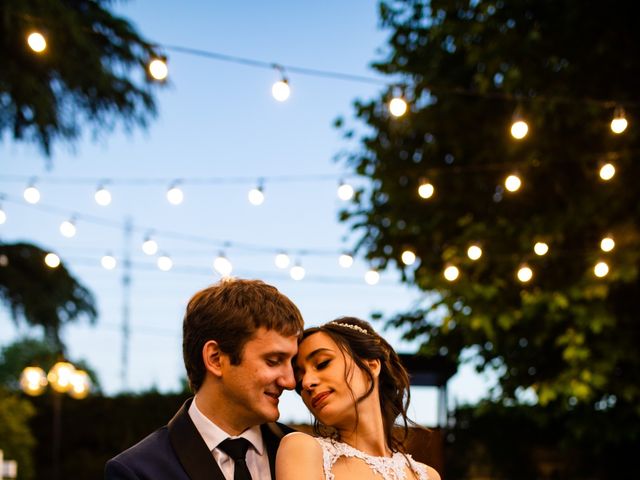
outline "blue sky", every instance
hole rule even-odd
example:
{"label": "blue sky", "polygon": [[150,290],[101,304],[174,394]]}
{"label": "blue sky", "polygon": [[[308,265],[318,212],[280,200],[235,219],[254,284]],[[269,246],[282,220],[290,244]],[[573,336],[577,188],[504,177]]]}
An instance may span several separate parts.
{"label": "blue sky", "polygon": [[[384,272],[379,284],[371,287],[362,280],[368,265],[360,258],[348,271],[337,266],[338,253],[354,245],[347,226],[336,221],[341,202],[335,197],[339,179],[350,171],[332,158],[349,145],[331,124],[338,115],[351,119],[353,100],[375,96],[381,86],[288,73],[292,91],[289,101],[279,104],[270,95],[271,84],[279,78],[276,71],[207,59],[167,50],[171,82],[158,96],[159,116],[148,130],[125,134],[121,129],[96,136],[90,132],[73,148],[63,146],[55,150],[50,171],[36,147],[13,142],[6,134],[0,143],[0,191],[7,195],[2,207],[9,218],[0,228],[2,241],[29,241],[57,252],[75,275],[95,293],[100,313],[97,325],[75,324],[62,332],[72,358],[84,358],[97,370],[106,394],[121,392],[122,254],[125,248],[122,224],[128,216],[136,227],[131,237],[132,283],[130,302],[131,333],[127,390],[140,390],[155,386],[164,391],[176,389],[183,372],[181,353],[181,320],[188,297],[219,278],[211,268],[212,261],[226,242],[225,254],[234,264],[234,276],[262,279],[277,286],[299,306],[309,326],[347,314],[367,318],[375,310],[389,314],[409,307],[420,295],[399,284],[396,272]],[[387,34],[377,28],[376,2],[331,0],[322,2],[179,2],[134,1],[115,5],[147,37],[161,45],[176,45],[287,65],[376,77],[368,65],[379,56]],[[465,369],[450,382],[451,396],[458,401],[472,401],[485,391],[485,382]],[[323,253],[298,256],[308,276],[297,282],[273,265],[274,252],[280,249]],[[141,252],[140,245],[148,228],[156,230],[160,249],[170,254],[175,266],[169,273],[157,270],[154,259]],[[433,423],[435,416],[435,391],[418,388],[413,394],[414,416],[423,423]],[[308,416],[294,394],[285,397],[282,407],[284,421],[307,421]],[[36,176],[42,196],[40,206],[27,205],[22,199],[25,179]],[[0,313],[0,344],[4,344],[29,331],[15,328],[4,311]],[[169,181],[182,179],[185,201],[179,206],[170,205],[164,197]],[[107,208],[96,205],[92,195],[101,179],[109,180],[113,201]],[[247,191],[264,177],[265,203],[257,208],[247,202]],[[75,214],[78,234],[70,240],[59,234],[59,223]],[[114,271],[101,268],[100,257],[110,250],[121,262]],[[413,351],[417,346],[401,342],[399,331],[385,334],[400,351]],[[282,176],[317,177],[302,181],[277,181]],[[219,183],[197,184],[196,179],[219,178]],[[135,182],[131,179],[148,179],[150,183]]]}

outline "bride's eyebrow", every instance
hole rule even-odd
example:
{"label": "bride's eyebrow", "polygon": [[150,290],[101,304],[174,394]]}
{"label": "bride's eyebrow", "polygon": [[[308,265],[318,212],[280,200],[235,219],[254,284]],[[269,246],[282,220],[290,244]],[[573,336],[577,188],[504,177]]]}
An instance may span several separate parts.
{"label": "bride's eyebrow", "polygon": [[332,350],[328,348],[319,348],[313,351],[305,357],[305,361],[309,361],[311,360],[319,354],[327,352],[332,353]]}

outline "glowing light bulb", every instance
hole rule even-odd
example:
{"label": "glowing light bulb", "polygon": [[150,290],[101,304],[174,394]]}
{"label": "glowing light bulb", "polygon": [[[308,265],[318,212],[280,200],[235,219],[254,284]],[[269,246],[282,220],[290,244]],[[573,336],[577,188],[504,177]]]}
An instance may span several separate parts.
{"label": "glowing light bulb", "polygon": [[537,255],[542,256],[543,256],[548,252],[549,248],[548,244],[544,242],[536,242],[534,246],[534,251]]}
{"label": "glowing light bulb", "polygon": [[68,219],[70,220],[66,220],[61,223],[59,229],[61,234],[67,238],[71,238],[75,236],[77,231],[75,224],[75,221],[72,219]]}
{"label": "glowing light bulb", "polygon": [[112,254],[108,253],[101,258],[101,266],[107,270],[111,270],[115,269],[117,265],[117,261],[116,259]]}
{"label": "glowing light bulb", "polygon": [[259,186],[252,189],[248,192],[248,199],[251,204],[255,206],[260,206],[264,202],[265,198],[262,187]]}
{"label": "glowing light bulb", "polygon": [[290,269],[290,274],[291,278],[297,281],[302,280],[305,276],[306,273],[304,269],[301,265],[297,264]]}
{"label": "glowing light bulb", "polygon": [[508,176],[505,180],[505,187],[508,191],[513,192],[519,190],[522,184],[521,180],[517,175],[513,174]]}
{"label": "glowing light bulb", "polygon": [[90,392],[91,387],[91,383],[89,375],[85,371],[81,370],[77,370],[70,376],[70,387],[68,393],[72,398],[77,399],[82,399],[87,397]]}
{"label": "glowing light bulb", "polygon": [[168,189],[166,193],[166,197],[169,203],[173,205],[177,205],[181,204],[184,200],[184,194],[181,188],[176,184],[172,184]]}
{"label": "glowing light bulb", "polygon": [[160,270],[164,271],[168,271],[172,269],[173,265],[172,259],[166,254],[161,254],[157,259],[157,265]]}
{"label": "glowing light bulb", "polygon": [[418,189],[418,193],[421,198],[426,199],[431,198],[435,192],[435,188],[434,187],[431,183],[427,182],[423,182],[419,187]]}
{"label": "glowing light bulb", "polygon": [[444,271],[444,277],[449,281],[454,281],[458,278],[460,273],[458,268],[455,266],[450,266],[446,267]]}
{"label": "glowing light bulb", "polygon": [[218,257],[216,257],[213,263],[213,267],[215,271],[219,273],[223,277],[229,277],[231,273],[233,268],[232,264],[226,257],[222,252]]}
{"label": "glowing light bulb", "polygon": [[142,247],[143,252],[148,255],[154,255],[158,250],[158,245],[156,241],[152,238],[150,237],[146,237],[143,242]]}
{"label": "glowing light bulb", "polygon": [[615,245],[615,242],[613,238],[609,236],[607,236],[601,240],[600,246],[601,250],[605,252],[609,252],[614,249]]}
{"label": "glowing light bulb", "polygon": [[0,207],[0,224],[4,224],[6,222],[7,218],[7,216],[4,210]]}
{"label": "glowing light bulb", "polygon": [[94,198],[97,204],[101,206],[107,206],[111,203],[112,199],[111,193],[109,191],[104,185],[100,185],[94,194]]}
{"label": "glowing light bulb", "polygon": [[35,204],[40,201],[41,195],[39,191],[36,186],[32,183],[24,189],[23,196],[26,201],[31,204]]}
{"label": "glowing light bulb", "polygon": [[380,278],[380,274],[375,270],[371,269],[366,272],[364,276],[365,282],[369,285],[375,285],[379,282]]}
{"label": "glowing light bulb", "polygon": [[607,263],[603,261],[599,261],[594,267],[594,273],[597,277],[601,278],[606,276],[609,272],[609,267]]}
{"label": "glowing light bulb", "polygon": [[402,252],[401,258],[402,262],[406,265],[409,266],[414,264],[416,260],[416,256],[414,252],[410,250],[406,250]]}
{"label": "glowing light bulb", "polygon": [[407,112],[408,106],[406,102],[403,98],[399,97],[394,97],[389,103],[389,110],[391,114],[395,117],[401,117]]}
{"label": "glowing light bulb", "polygon": [[529,129],[528,125],[523,119],[518,119],[512,123],[510,130],[512,137],[519,140],[524,138],[527,134]]}
{"label": "glowing light bulb", "polygon": [[59,256],[54,253],[48,253],[45,257],[44,261],[47,266],[51,268],[56,268],[59,266],[61,262]]}
{"label": "glowing light bulb", "polygon": [[167,78],[168,74],[168,67],[165,59],[160,58],[156,58],[151,61],[148,66],[148,70],[152,78],[158,81],[163,81]]}
{"label": "glowing light bulb", "polygon": [[275,82],[272,86],[272,94],[273,98],[280,102],[284,102],[289,98],[291,91],[288,81],[289,80],[283,79]]}
{"label": "glowing light bulb", "polygon": [[474,244],[469,247],[467,251],[467,257],[474,261],[479,259],[482,255],[482,250],[480,246]]}
{"label": "glowing light bulb", "polygon": [[277,254],[274,261],[277,268],[284,269],[288,267],[290,263],[290,258],[286,253],[282,252]]}
{"label": "glowing light bulb", "polygon": [[45,37],[41,33],[37,32],[33,32],[28,35],[27,40],[28,45],[34,52],[39,53],[43,52],[46,48],[47,45]]}
{"label": "glowing light bulb", "polygon": [[63,393],[68,391],[71,387],[71,379],[75,372],[75,368],[71,363],[65,362],[57,362],[51,369],[48,374],[47,377],[48,382],[55,391]]}
{"label": "glowing light bulb", "polygon": [[22,390],[29,395],[34,396],[42,394],[45,390],[48,383],[45,372],[42,368],[30,366],[24,369],[21,374],[19,382]]}
{"label": "glowing light bulb", "polygon": [[607,181],[611,179],[615,174],[615,167],[612,163],[607,163],[600,168],[599,175],[601,179]]}
{"label": "glowing light bulb", "polygon": [[531,268],[526,265],[522,265],[519,269],[517,273],[517,277],[522,283],[526,283],[530,281],[531,280],[533,276],[533,272]]}
{"label": "glowing light bulb", "polygon": [[628,125],[628,122],[625,116],[624,110],[620,107],[617,107],[614,112],[614,116],[611,122],[610,127],[613,133],[619,134],[625,131]]}
{"label": "glowing light bulb", "polygon": [[350,268],[353,264],[354,260],[352,256],[348,254],[344,253],[339,256],[338,261],[340,267],[345,268]]}
{"label": "glowing light bulb", "polygon": [[350,200],[354,195],[354,190],[352,186],[350,184],[341,182],[338,188],[337,193],[338,196],[341,200],[346,201]]}

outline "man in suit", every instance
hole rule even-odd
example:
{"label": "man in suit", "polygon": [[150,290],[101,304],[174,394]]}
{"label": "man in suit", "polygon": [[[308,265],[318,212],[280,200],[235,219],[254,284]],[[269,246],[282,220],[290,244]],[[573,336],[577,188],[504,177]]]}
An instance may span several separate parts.
{"label": "man in suit", "polygon": [[105,480],[204,480],[275,479],[275,456],[281,437],[292,430],[275,422],[279,418],[278,398],[282,392],[295,386],[291,360],[297,352],[297,342],[303,327],[303,320],[297,307],[274,287],[257,280],[228,279],[222,281],[195,294],[188,304],[183,324],[183,356],[189,382],[195,396],[187,401],[168,424],[107,462],[105,470]]}

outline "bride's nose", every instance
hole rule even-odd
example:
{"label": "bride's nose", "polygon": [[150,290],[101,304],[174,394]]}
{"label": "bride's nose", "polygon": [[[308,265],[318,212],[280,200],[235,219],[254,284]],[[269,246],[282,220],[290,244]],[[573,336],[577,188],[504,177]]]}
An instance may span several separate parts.
{"label": "bride's nose", "polygon": [[318,380],[314,373],[312,372],[306,372],[303,377],[302,380],[302,389],[308,391],[310,391],[314,389],[318,384]]}

